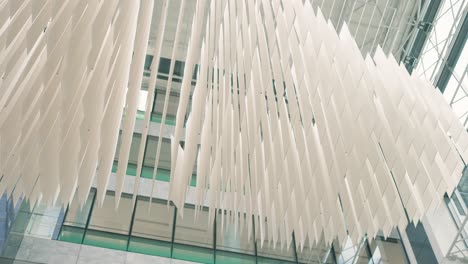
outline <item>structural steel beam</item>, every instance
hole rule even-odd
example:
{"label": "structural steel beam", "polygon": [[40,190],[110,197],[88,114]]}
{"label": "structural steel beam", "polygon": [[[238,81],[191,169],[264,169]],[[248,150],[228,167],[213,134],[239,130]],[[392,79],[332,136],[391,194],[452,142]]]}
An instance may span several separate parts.
{"label": "structural steel beam", "polygon": [[466,43],[468,31],[468,19],[466,11],[464,15],[463,22],[458,26],[460,27],[458,31],[457,35],[453,40],[450,51],[444,64],[440,71],[439,76],[437,80],[436,87],[438,87],[443,94],[451,77],[453,68],[455,67]]}

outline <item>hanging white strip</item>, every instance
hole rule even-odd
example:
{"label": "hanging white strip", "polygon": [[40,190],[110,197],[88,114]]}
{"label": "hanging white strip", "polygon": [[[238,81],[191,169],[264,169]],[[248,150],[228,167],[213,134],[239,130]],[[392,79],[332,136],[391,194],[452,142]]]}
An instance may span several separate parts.
{"label": "hanging white strip", "polygon": [[132,141],[137,109],[143,74],[143,70],[148,44],[150,26],[152,21],[154,2],[150,0],[143,0],[141,4],[140,13],[138,17],[138,25],[139,29],[136,34],[135,41],[135,49],[130,72],[130,78],[126,98],[126,104],[125,115],[122,121],[122,128],[121,139],[122,141],[118,155],[119,159],[116,175],[116,207],[118,204],[118,200],[120,199],[122,187],[128,164],[128,160],[130,152],[130,147]]}
{"label": "hanging white strip", "polygon": [[[218,1],[211,5],[208,15],[210,25],[204,36],[212,50],[206,68],[214,68],[213,88],[209,72],[209,82],[194,89],[213,89],[213,93],[206,93],[206,101],[212,103],[213,107],[205,107],[204,118],[200,114],[201,108],[194,105],[189,119],[203,126],[187,125],[187,133],[195,135],[202,131],[201,150],[199,154],[199,173],[205,174],[204,164],[211,160],[207,173],[210,177],[210,212],[218,208],[240,212],[238,190],[243,187],[247,216],[254,216],[260,242],[281,240],[281,245],[290,246],[290,232],[295,231],[298,246],[302,248],[308,235],[313,244],[322,238],[329,244],[337,236],[344,243],[348,232],[355,243],[365,234],[374,237],[380,229],[387,236],[394,225],[402,228],[411,220],[418,221],[429,208],[433,208],[441,198],[442,193],[453,190],[461,175],[462,161],[455,152],[466,153],[468,143],[453,115],[433,89],[409,76],[394,60],[377,51],[374,63],[369,57],[364,60],[345,24],[339,36],[318,10],[316,17],[308,1],[277,2],[255,1],[238,3],[236,8],[224,1]],[[200,203],[207,187],[202,177],[197,184],[197,199]],[[183,166],[189,172],[193,166],[193,152],[184,152],[192,157],[175,167]],[[192,136],[184,143],[192,148],[199,142],[198,137]],[[406,218],[403,207],[408,206],[410,219]],[[211,142],[203,140],[210,130]],[[451,143],[447,132],[455,134]],[[429,130],[422,138],[414,136]],[[435,110],[432,101],[438,102]],[[177,186],[183,191],[187,186]],[[422,97],[417,93],[424,89]],[[309,211],[300,209],[310,206]]]}
{"label": "hanging white strip", "polygon": [[[137,163],[137,170],[133,188],[133,194],[132,203],[134,204],[137,197],[140,179],[144,161],[144,157],[146,149],[148,135],[148,131],[151,123],[150,122],[153,109],[154,97],[156,86],[156,81],[159,70],[160,56],[164,39],[169,1],[164,2],[164,14],[161,18],[160,25],[161,33],[157,42],[157,46],[154,51],[152,64],[156,67],[152,67],[145,110],[144,123],[143,131],[142,131]],[[174,46],[174,50],[176,50],[178,38],[179,23],[183,14],[184,5],[185,1],[182,1],[176,26],[176,34]],[[170,93],[170,84],[172,80],[172,75],[174,67],[174,55],[171,59],[170,71],[168,81],[169,86],[165,96],[168,98]],[[165,116],[163,112],[163,117],[161,123],[162,127],[165,121]],[[158,148],[163,143],[159,140]],[[165,106],[166,108],[166,101]]]}
{"label": "hanging white strip", "polygon": [[100,179],[100,193],[105,188],[114,154],[126,85],[129,75],[129,65],[134,46],[134,38],[139,2],[111,1],[107,2],[65,1],[58,3],[51,1],[19,1],[7,0],[0,4],[1,21],[0,26],[0,73],[2,77],[0,97],[2,108],[0,112],[1,166],[2,179],[0,189],[9,191],[16,200],[23,195],[30,198],[32,203],[42,200],[50,204],[56,203],[67,204],[78,186],[81,203],[85,201],[98,165],[104,175]]}

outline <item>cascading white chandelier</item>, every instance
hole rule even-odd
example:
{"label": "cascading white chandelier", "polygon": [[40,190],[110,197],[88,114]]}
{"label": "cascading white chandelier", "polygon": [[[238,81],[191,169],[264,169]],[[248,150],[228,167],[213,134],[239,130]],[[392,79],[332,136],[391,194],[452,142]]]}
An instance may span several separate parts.
{"label": "cascading white chandelier", "polygon": [[[373,238],[380,229],[387,236],[394,226],[406,227],[408,220],[416,222],[429,210],[437,206],[445,193],[451,194],[458,182],[468,157],[468,135],[438,90],[429,83],[407,73],[392,57],[386,57],[380,49],[373,57],[363,58],[345,24],[339,34],[307,0],[206,1],[199,0],[195,11],[183,78],[175,132],[172,139],[170,191],[169,196],[182,214],[192,170],[197,165],[196,202],[199,209],[207,200],[211,222],[217,209],[227,211],[221,224],[245,224],[252,231],[252,215],[261,240],[289,246],[293,230],[299,247],[322,240],[328,243],[337,238],[342,242],[349,235],[355,242],[365,234]],[[117,200],[123,189],[152,17],[153,1],[5,0],[0,2],[0,189],[17,200],[22,194],[34,203],[41,199],[49,203],[69,204],[78,189],[79,201],[84,202],[95,178],[98,191],[98,201],[102,202],[109,180],[121,123],[122,133],[115,187]],[[155,47],[153,65],[159,65],[165,25],[168,14],[168,1],[164,1]],[[149,124],[158,67],[153,67],[150,78],[144,123]],[[140,147],[134,192],[136,197],[145,148]],[[192,90],[192,73],[199,63],[191,110],[188,105]],[[183,149],[180,144],[184,128],[184,116],[189,111]],[[162,125],[166,117],[170,81],[166,93]],[[159,142],[154,165],[156,174],[160,152]],[[141,137],[146,140],[149,128],[145,125]],[[181,37],[177,26],[174,47]],[[182,0],[178,23],[183,16],[184,4]],[[167,79],[172,80],[173,62]]]}
{"label": "cascading white chandelier", "polygon": [[409,220],[417,223],[428,210],[437,206],[445,193],[451,194],[459,181],[468,155],[468,136],[439,91],[429,83],[407,73],[404,67],[378,49],[374,57],[363,58],[346,26],[337,34],[331,23],[327,23],[319,11],[315,14],[309,1],[211,1],[201,50],[193,40],[187,60],[199,56],[200,65],[189,118],[187,122],[184,149],[178,145],[190,89],[189,85],[183,86],[177,117],[176,131],[172,144],[172,168],[170,198],[178,208],[183,208],[187,187],[196,161],[197,169],[196,200],[199,207],[207,198],[212,221],[217,208],[228,213],[221,221],[224,225],[232,223],[237,226],[246,213],[248,220],[253,214],[261,241],[272,241],[289,247],[290,235],[294,229],[297,244],[302,247],[308,237],[311,245],[323,239],[327,244],[337,237],[343,243],[348,235],[355,242],[366,234],[374,238],[380,229],[386,237],[395,226],[405,229]]}
{"label": "cascading white chandelier", "polygon": [[[32,204],[41,199],[49,204],[58,201],[63,204],[69,204],[78,188],[80,201],[85,202],[95,175],[101,195],[105,194],[113,162],[128,83],[127,104],[131,105],[140,88],[153,6],[152,0],[138,1],[97,1],[75,0],[66,1],[44,0],[0,1],[0,100],[0,194],[5,191],[17,201],[21,194],[31,200]],[[126,110],[126,118],[136,119],[130,105]]]}

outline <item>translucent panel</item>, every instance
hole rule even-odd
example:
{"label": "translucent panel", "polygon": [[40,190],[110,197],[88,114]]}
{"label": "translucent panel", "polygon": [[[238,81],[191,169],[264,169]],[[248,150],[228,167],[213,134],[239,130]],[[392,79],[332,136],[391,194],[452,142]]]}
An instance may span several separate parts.
{"label": "translucent panel", "polygon": [[89,225],[89,229],[127,235],[129,232],[130,223],[133,210],[132,199],[129,195],[123,194],[120,201],[119,207],[115,210],[115,198],[113,192],[108,192],[105,197],[103,204],[101,208],[96,204],[93,208]]}
{"label": "translucent panel", "polygon": [[144,197],[145,198],[139,198],[136,209],[132,232],[131,236],[167,241],[171,241],[173,228],[174,206],[167,206],[166,201],[158,200],[154,199],[150,208],[150,203],[148,198]]}
{"label": "translucent panel", "polygon": [[200,247],[213,248],[213,226],[208,224],[208,210],[209,209],[205,208],[198,213],[197,218],[194,222],[195,216],[195,212],[194,207],[190,205],[186,205],[183,218],[177,213],[175,236],[175,243],[194,245]]}
{"label": "translucent panel", "polygon": [[85,228],[87,221],[91,208],[92,203],[94,199],[96,193],[96,189],[91,189],[85,204],[84,204],[82,208],[79,202],[78,203],[78,198],[76,194],[75,197],[69,207],[66,216],[64,223],[64,225]]}

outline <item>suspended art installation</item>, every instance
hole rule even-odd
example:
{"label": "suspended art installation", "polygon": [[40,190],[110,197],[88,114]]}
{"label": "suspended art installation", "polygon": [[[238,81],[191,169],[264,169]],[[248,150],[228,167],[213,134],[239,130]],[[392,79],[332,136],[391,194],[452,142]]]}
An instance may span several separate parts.
{"label": "suspended art installation", "polygon": [[0,133],[0,193],[6,192],[17,200],[22,195],[31,200],[32,204],[41,199],[49,204],[58,201],[62,204],[68,204],[74,196],[77,188],[80,201],[85,202],[95,174],[102,197],[105,192],[112,167],[125,100],[128,105],[124,119],[134,121],[136,110],[135,104],[140,87],[153,6],[153,0],[131,1],[97,1],[9,0],[0,2]]}
{"label": "suspended art installation", "polygon": [[380,229],[386,237],[395,226],[405,229],[409,221],[418,222],[428,210],[439,205],[445,193],[451,194],[459,181],[468,156],[468,135],[438,90],[429,83],[407,73],[404,67],[378,49],[373,57],[363,58],[345,24],[339,34],[319,11],[315,14],[309,1],[259,1],[211,1],[201,47],[195,40],[190,43],[188,59],[199,57],[199,72],[192,100],[192,106],[186,127],[184,149],[179,143],[191,85],[183,86],[177,117],[176,131],[172,143],[172,166],[169,199],[173,201],[182,215],[187,189],[195,163],[197,172],[196,199],[198,209],[207,199],[212,222],[217,209],[227,213],[220,225],[235,224],[254,216],[261,243],[268,241],[289,247],[291,232],[295,233],[296,242],[302,249],[308,237],[311,246],[320,241],[331,243],[335,238],[344,243],[348,234],[355,243],[366,234],[374,238]]}
{"label": "suspended art installation", "polygon": [[[211,222],[217,210],[225,212],[221,225],[244,224],[244,219],[254,219],[261,241],[270,241],[289,247],[293,230],[299,247],[321,241],[329,243],[337,237],[342,243],[348,235],[355,241],[365,235],[373,238],[380,229],[387,236],[394,226],[404,228],[411,221],[418,222],[426,212],[440,203],[444,193],[451,194],[458,182],[468,156],[468,135],[438,90],[429,83],[407,73],[404,67],[378,49],[373,57],[363,58],[345,24],[339,34],[308,1],[295,0],[217,1],[198,0],[196,6],[185,65],[175,130],[172,140],[169,200],[174,202],[182,216],[187,191],[194,166],[197,172],[195,192],[197,209],[208,204]],[[130,1],[102,1],[6,0],[0,3],[0,191],[12,196],[16,202],[21,195],[34,202],[69,204],[78,189],[78,199],[83,204],[94,180],[98,190],[98,201],[102,203],[108,185],[120,128],[122,130],[115,189],[117,200],[122,192],[133,133],[154,4],[152,0]],[[168,1],[163,1],[153,56],[137,171],[133,187],[136,198],[147,138],[159,63],[168,13]],[[164,127],[174,67],[171,62],[159,136]],[[180,26],[186,0],[182,0],[178,13],[174,46],[182,39]],[[152,183],[154,187],[161,145],[157,145]],[[197,68],[197,82],[192,94],[192,72]],[[253,221],[245,221],[250,233]],[[188,112],[189,118],[184,129],[184,116]],[[170,61],[175,61],[175,48]]]}

